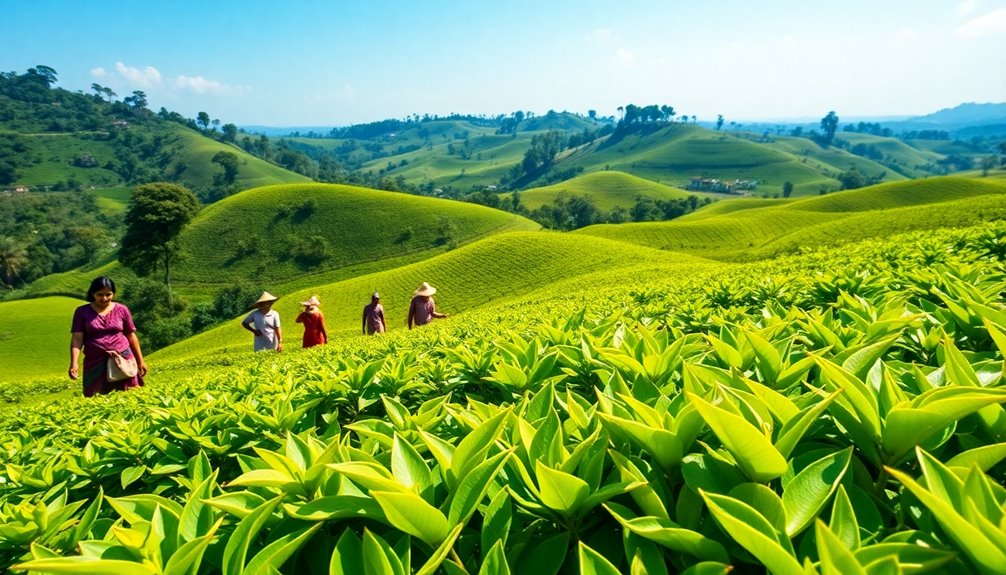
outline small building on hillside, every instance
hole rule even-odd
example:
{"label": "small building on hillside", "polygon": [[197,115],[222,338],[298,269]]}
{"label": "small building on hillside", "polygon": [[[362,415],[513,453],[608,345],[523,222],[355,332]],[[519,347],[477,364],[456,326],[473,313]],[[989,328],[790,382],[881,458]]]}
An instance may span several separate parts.
{"label": "small building on hillside", "polygon": [[744,194],[745,192],[757,189],[758,184],[758,180],[747,180],[735,179],[733,182],[711,178],[693,177],[686,187],[687,190],[723,193]]}

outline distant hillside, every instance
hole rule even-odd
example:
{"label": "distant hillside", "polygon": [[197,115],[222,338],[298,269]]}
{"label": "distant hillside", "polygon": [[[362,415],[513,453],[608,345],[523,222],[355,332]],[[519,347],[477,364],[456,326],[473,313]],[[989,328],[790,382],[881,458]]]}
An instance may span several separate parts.
{"label": "distant hillside", "polygon": [[836,177],[851,167],[870,175],[886,174],[885,179],[899,180],[903,177],[876,163],[837,148],[823,148],[809,139],[790,137],[766,137],[745,133],[715,131],[693,125],[671,124],[664,126],[645,127],[613,134],[607,138],[579,148],[563,156],[556,166],[557,170],[581,169],[588,173],[607,169],[621,171],[671,186],[684,187],[693,177],[713,178],[730,182],[737,180],[758,180],[758,186],[753,195],[781,195],[784,182],[789,181],[794,184],[794,195],[818,194],[822,190],[837,190],[841,186]]}
{"label": "distant hillside", "polygon": [[608,210],[619,207],[627,210],[631,208],[639,195],[657,200],[684,199],[690,196],[721,198],[732,197],[728,195],[688,191],[668,186],[618,171],[603,171],[588,174],[548,186],[525,190],[520,193],[521,204],[531,210],[552,202],[562,193],[589,197],[599,209]]}
{"label": "distant hillside", "polygon": [[406,121],[390,120],[336,129],[331,137],[292,137],[281,140],[317,159],[325,154],[355,175],[387,182],[383,187],[393,186],[396,181],[420,187],[428,194],[438,188],[456,190],[455,196],[474,188],[499,184],[513,166],[520,164],[535,135],[555,130],[580,137],[586,132],[594,137],[605,125],[582,116],[565,112],[550,112],[541,116],[507,116],[485,117],[453,116],[442,118],[425,118]]}
{"label": "distant hillside", "polygon": [[956,177],[943,177],[874,186],[867,188],[772,204],[743,199],[719,202],[681,219],[672,221],[590,226],[576,232],[722,260],[756,259],[794,252],[807,245],[837,244],[908,231],[972,225],[978,222],[1006,218],[1006,186],[999,180],[979,180]]}
{"label": "distant hillside", "polygon": [[[156,114],[147,109],[144,93],[137,92],[118,101],[112,100],[111,91],[90,95],[51,87],[55,77],[30,71],[24,74],[11,73],[0,76],[0,186],[6,188],[24,184],[34,191],[123,187],[154,181],[167,181],[182,184],[209,200],[244,188],[276,183],[311,181],[309,178],[253,156],[239,146],[235,126],[230,136],[215,130],[199,130],[195,122],[163,109]],[[222,166],[212,160],[219,152],[234,154],[237,171],[233,181],[224,181]]]}
{"label": "distant hillside", "polygon": [[907,121],[935,124],[959,126],[994,123],[1006,123],[1006,103],[977,103],[971,102],[960,104],[951,108],[945,108],[933,113],[914,117]]}

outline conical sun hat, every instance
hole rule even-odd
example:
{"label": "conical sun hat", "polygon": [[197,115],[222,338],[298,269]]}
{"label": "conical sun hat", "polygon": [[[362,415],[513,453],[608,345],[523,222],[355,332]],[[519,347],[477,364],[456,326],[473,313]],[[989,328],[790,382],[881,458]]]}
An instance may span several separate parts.
{"label": "conical sun hat", "polygon": [[251,307],[257,307],[264,303],[270,303],[276,301],[278,298],[265,290],[261,295],[256,302],[253,303]]}
{"label": "conical sun hat", "polygon": [[437,289],[426,282],[423,282],[418,289],[414,291],[414,296],[431,296],[436,293]]}
{"label": "conical sun hat", "polygon": [[317,295],[313,295],[308,301],[300,302],[302,306],[320,306],[320,301]]}

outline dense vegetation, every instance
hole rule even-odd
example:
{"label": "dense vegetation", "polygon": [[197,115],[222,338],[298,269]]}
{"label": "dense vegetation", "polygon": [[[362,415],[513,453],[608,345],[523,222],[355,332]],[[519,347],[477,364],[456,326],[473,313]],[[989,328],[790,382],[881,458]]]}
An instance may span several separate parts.
{"label": "dense vegetation", "polygon": [[897,237],[753,265],[673,275],[673,267],[606,272],[419,331],[352,341],[288,357],[210,356],[164,367],[144,390],[96,399],[71,399],[10,411],[1,441],[6,469],[0,491],[2,561],[49,573],[102,572],[478,573],[491,572],[579,573],[666,572],[878,573],[907,568],[916,573],[996,573],[1006,558],[998,520],[1003,501],[1002,372],[1006,316],[997,298],[1006,287],[1006,230],[1000,227]]}
{"label": "dense vegetation", "polygon": [[122,229],[122,220],[100,209],[96,196],[90,193],[55,192],[47,194],[22,194],[2,199],[3,207],[0,211],[0,287],[19,287],[49,274],[67,271],[92,263],[113,253]]}

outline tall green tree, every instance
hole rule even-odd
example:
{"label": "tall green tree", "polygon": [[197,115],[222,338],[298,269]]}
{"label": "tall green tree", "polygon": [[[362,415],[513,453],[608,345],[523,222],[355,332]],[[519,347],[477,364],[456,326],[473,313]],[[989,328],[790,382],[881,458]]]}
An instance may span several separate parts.
{"label": "tall green tree", "polygon": [[21,272],[29,262],[29,256],[26,248],[10,237],[4,237],[0,239],[0,285],[7,287],[13,287],[15,280],[19,279]]}
{"label": "tall green tree", "polygon": [[196,123],[204,130],[208,129],[211,122],[210,116],[205,111],[201,111],[197,113]]}
{"label": "tall green tree", "polygon": [[174,184],[161,182],[141,185],[134,191],[125,216],[126,231],[119,250],[119,260],[142,276],[148,275],[156,269],[163,267],[165,284],[170,304],[170,265],[180,257],[180,250],[177,238],[182,229],[188,224],[198,211],[199,203],[195,195],[187,188]]}
{"label": "tall green tree", "polygon": [[237,155],[231,152],[225,151],[219,151],[212,157],[211,162],[219,164],[224,171],[222,177],[222,183],[225,185],[232,185],[236,180],[239,169],[239,159]]}
{"label": "tall green tree", "polygon": [[823,117],[820,123],[820,126],[824,133],[823,136],[823,142],[825,146],[830,146],[834,138],[838,128],[839,118],[834,111],[829,111],[827,115]]}

